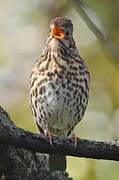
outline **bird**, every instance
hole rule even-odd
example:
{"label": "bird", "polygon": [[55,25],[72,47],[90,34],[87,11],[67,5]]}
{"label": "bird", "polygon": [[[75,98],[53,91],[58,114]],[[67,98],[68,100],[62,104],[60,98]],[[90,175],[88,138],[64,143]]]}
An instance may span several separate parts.
{"label": "bird", "polygon": [[[47,38],[42,52],[40,58],[36,61],[31,73],[30,78],[30,105],[33,117],[37,126],[39,131],[46,136],[48,136],[50,141],[50,145],[53,146],[52,141],[52,136],[65,137],[73,136],[74,128],[82,119],[87,107],[89,96],[90,76],[87,65],[84,61],[80,56],[73,37],[73,25],[71,20],[67,18],[63,17],[57,17],[52,19],[50,23],[50,31]],[[48,168],[52,171],[58,170],[65,171],[67,166],[66,160],[66,156],[61,155],[57,154],[50,154],[49,157]]]}

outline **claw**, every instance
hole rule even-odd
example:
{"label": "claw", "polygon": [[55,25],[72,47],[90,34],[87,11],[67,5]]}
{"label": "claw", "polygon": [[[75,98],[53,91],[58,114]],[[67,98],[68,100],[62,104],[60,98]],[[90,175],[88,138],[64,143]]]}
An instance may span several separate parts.
{"label": "claw", "polygon": [[45,135],[44,137],[45,139],[48,135],[49,138],[50,144],[52,147],[52,136],[55,137],[59,137],[55,135],[48,130],[45,132]]}
{"label": "claw", "polygon": [[74,149],[75,149],[77,145],[78,139],[81,141],[81,139],[77,137],[76,137],[74,133],[72,133],[72,135],[67,138],[72,140],[73,138],[74,142]]}

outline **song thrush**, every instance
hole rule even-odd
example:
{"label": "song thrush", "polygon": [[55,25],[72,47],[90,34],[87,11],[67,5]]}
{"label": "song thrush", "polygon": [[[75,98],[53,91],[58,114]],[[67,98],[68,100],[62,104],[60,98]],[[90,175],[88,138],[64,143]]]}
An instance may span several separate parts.
{"label": "song thrush", "polygon": [[[32,70],[30,82],[30,103],[33,116],[37,126],[40,132],[45,134],[49,136],[50,140],[50,144],[52,145],[51,134],[54,134],[60,136],[66,136],[70,134],[73,130],[76,124],[81,121],[87,106],[89,93],[89,73],[86,64],[80,56],[76,47],[75,42],[73,38],[73,26],[72,21],[68,19],[63,17],[59,17],[52,20],[50,24],[50,32],[48,37],[42,54]],[[49,168],[52,170],[66,170],[66,157],[59,155],[50,155],[49,160]]]}

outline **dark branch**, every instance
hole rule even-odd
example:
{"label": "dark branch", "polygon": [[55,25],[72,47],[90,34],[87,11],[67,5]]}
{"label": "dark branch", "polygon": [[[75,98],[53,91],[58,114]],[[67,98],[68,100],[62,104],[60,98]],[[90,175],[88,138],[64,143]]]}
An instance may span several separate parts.
{"label": "dark branch", "polygon": [[102,159],[119,161],[119,145],[118,141],[110,142],[100,142],[88,140],[83,139],[78,141],[77,146],[74,150],[74,142],[75,141],[64,138],[52,138],[53,143],[52,148],[49,143],[49,139],[42,136],[41,135],[32,133],[28,131],[26,131],[15,126],[12,121],[6,122],[1,119],[0,120],[0,144],[5,145],[9,145],[18,148],[26,149],[27,150],[31,150],[35,152],[46,153],[52,154],[52,153],[72,156],[89,158],[98,159]]}
{"label": "dark branch", "polygon": [[116,46],[112,40],[111,34],[107,33],[105,29],[105,32],[101,31],[92,19],[92,18],[89,13],[89,10],[84,4],[81,0],[71,0],[75,3],[77,11],[78,11],[84,20],[88,25],[88,26],[93,32],[101,43],[101,45],[104,45],[108,53],[113,59],[114,62],[119,65],[119,52]]}

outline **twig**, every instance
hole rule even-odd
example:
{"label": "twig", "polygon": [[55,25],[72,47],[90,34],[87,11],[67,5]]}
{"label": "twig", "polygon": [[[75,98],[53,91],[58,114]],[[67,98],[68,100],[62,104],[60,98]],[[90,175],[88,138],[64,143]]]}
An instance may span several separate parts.
{"label": "twig", "polygon": [[92,19],[90,15],[89,16],[89,11],[87,7],[83,4],[81,0],[72,0],[75,4],[79,13],[80,10],[80,14],[84,20],[88,25],[88,26],[93,32],[101,43],[101,45],[104,45],[108,53],[112,57],[114,62],[119,65],[119,52],[116,46],[112,40],[112,39],[111,35],[106,32],[105,33],[99,29],[95,23]]}

